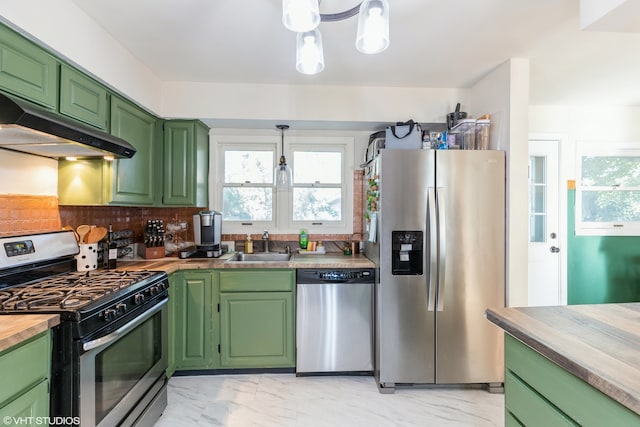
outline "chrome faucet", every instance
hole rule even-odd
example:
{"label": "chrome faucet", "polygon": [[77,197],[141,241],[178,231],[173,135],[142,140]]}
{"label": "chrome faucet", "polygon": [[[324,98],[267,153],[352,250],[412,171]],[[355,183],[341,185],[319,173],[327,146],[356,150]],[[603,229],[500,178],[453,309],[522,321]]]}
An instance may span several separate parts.
{"label": "chrome faucet", "polygon": [[262,239],[264,242],[264,251],[265,253],[269,252],[269,232],[266,230],[264,230],[262,235]]}

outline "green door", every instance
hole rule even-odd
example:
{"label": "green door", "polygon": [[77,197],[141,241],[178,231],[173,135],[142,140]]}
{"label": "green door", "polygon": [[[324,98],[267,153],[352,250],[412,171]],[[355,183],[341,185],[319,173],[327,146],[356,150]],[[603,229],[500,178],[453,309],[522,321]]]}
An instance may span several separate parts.
{"label": "green door", "polygon": [[111,133],[127,141],[135,147],[137,151],[133,158],[115,160],[112,169],[112,185],[111,204],[134,205],[157,205],[160,191],[161,153],[161,144],[159,138],[158,124],[155,117],[119,98],[113,96],[111,104]]}
{"label": "green door", "polygon": [[[48,426],[49,424],[44,422],[49,415],[49,384],[47,380],[43,380],[35,386],[0,408],[0,420],[5,420],[3,423],[7,425],[40,426]],[[11,422],[6,422],[6,420],[15,420]]]}
{"label": "green door", "polygon": [[23,98],[37,103],[53,110],[57,110],[58,102],[58,61],[42,49],[12,30],[0,24],[0,89]]}
{"label": "green door", "polygon": [[175,300],[175,340],[174,345],[176,369],[203,369],[210,368],[213,363],[212,324],[212,281],[213,276],[211,272],[197,272],[187,271],[182,273],[182,279],[176,280],[172,295]]}
{"label": "green door", "polygon": [[220,321],[221,325],[220,342],[220,366],[226,368],[251,368],[294,367],[294,326],[293,292],[237,292],[237,293],[220,293]]}

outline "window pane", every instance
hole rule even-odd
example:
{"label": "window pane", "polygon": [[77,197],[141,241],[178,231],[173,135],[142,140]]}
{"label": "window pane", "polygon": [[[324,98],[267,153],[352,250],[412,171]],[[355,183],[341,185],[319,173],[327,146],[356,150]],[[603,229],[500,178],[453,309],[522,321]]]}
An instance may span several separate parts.
{"label": "window pane", "polygon": [[338,152],[324,152],[296,151],[294,154],[293,170],[294,178],[294,183],[298,184],[319,182],[325,184],[340,184],[342,179],[342,153]]}
{"label": "window pane", "polygon": [[272,221],[272,188],[241,187],[243,188],[223,188],[223,219],[227,220],[260,221]]}
{"label": "window pane", "polygon": [[546,226],[546,215],[530,215],[530,242],[546,242],[544,237],[546,234],[545,230]]}
{"label": "window pane", "polygon": [[337,221],[341,220],[341,189],[337,188],[293,188],[293,221],[311,221],[318,220]]}
{"label": "window pane", "polygon": [[640,157],[614,156],[606,156],[588,157],[582,157],[582,186],[611,186],[615,185],[624,186],[640,186]]}
{"label": "window pane", "polygon": [[546,186],[536,185],[530,187],[530,213],[546,213]]}
{"label": "window pane", "polygon": [[273,169],[274,165],[273,156],[273,152],[267,151],[225,151],[224,178],[224,183],[244,183],[249,182],[254,183],[269,184],[273,182]]}
{"label": "window pane", "polygon": [[640,191],[582,191],[582,220],[586,222],[627,222],[640,221]]}
{"label": "window pane", "polygon": [[546,158],[539,156],[531,156],[530,159],[530,172],[531,176],[530,181],[532,183],[542,184],[546,182],[546,178],[545,174],[546,170]]}

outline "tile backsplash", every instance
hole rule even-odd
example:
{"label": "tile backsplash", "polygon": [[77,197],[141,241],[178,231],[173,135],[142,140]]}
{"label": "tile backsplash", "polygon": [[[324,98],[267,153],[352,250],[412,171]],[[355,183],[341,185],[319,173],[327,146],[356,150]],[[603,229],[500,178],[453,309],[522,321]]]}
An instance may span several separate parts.
{"label": "tile backsplash", "polygon": [[9,236],[44,232],[60,230],[61,226],[61,222],[57,196],[18,195],[10,194],[12,195],[0,195],[0,236]]}
{"label": "tile backsplash", "polygon": [[[82,224],[105,226],[112,224],[114,230],[132,229],[136,242],[143,242],[143,227],[147,219],[162,219],[165,224],[177,218],[187,221],[192,230],[192,215],[205,208],[163,208],[141,207],[89,206],[75,206],[59,205],[57,196],[11,195],[0,195],[0,236],[7,236],[60,230],[62,226],[69,225],[75,228]],[[361,170],[356,170],[353,177],[354,183],[353,208],[353,234],[345,235],[309,235],[310,240],[334,241],[339,243],[362,239],[362,211],[363,207],[362,194],[363,175]],[[299,236],[286,234],[277,235],[273,234],[270,239],[281,242],[296,242]],[[222,240],[243,242],[246,236],[242,235],[226,234]],[[261,236],[255,234],[254,239],[259,241]]]}

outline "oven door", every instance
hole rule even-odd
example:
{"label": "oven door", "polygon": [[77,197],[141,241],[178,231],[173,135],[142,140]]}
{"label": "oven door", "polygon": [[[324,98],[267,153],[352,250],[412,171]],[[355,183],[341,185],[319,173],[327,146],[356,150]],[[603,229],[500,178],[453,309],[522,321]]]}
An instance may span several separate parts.
{"label": "oven door", "polygon": [[133,423],[143,413],[150,411],[159,416],[166,404],[167,334],[167,298],[150,308],[112,333],[81,344],[80,369],[80,417],[82,425],[110,426]]}

